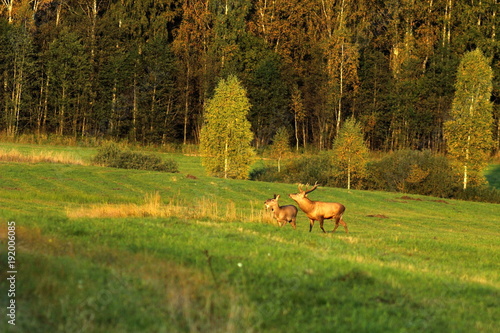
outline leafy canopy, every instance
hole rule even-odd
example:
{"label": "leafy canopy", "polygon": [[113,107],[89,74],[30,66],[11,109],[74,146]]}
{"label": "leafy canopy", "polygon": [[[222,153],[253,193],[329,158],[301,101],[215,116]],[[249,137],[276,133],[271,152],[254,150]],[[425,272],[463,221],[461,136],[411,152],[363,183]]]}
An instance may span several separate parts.
{"label": "leafy canopy", "polygon": [[364,141],[363,134],[360,126],[354,118],[349,118],[340,129],[339,134],[334,143],[333,150],[333,164],[337,171],[337,176],[347,181],[347,188],[350,189],[352,180],[359,181],[366,175],[366,168],[368,149]]}
{"label": "leafy canopy", "polygon": [[492,146],[492,105],[491,100],[493,72],[481,50],[477,49],[464,55],[458,68],[455,94],[450,115],[451,119],[444,124],[444,131],[447,143],[448,154],[455,159],[463,171],[463,181],[465,190],[470,176],[476,182],[482,182],[481,170],[485,167],[489,152]]}
{"label": "leafy canopy", "polygon": [[250,144],[253,138],[253,134],[250,128],[251,124],[247,119],[248,114],[251,106],[246,94],[246,90],[236,76],[231,75],[226,79],[221,79],[216,87],[214,97],[207,102],[205,113],[205,123],[201,130],[200,143],[200,148],[203,155],[203,164],[209,174],[217,177],[244,179],[248,177],[249,169],[254,153]]}

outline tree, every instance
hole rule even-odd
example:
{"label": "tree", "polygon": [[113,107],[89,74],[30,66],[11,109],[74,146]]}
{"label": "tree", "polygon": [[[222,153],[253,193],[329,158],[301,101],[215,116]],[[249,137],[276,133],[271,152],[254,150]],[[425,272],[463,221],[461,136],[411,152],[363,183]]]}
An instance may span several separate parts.
{"label": "tree", "polygon": [[250,129],[250,123],[247,118],[251,105],[246,95],[246,91],[236,76],[231,75],[226,79],[221,79],[215,89],[215,93],[213,98],[207,101],[207,105],[205,111],[205,122],[202,128],[200,138],[200,149],[203,155],[203,164],[210,175],[228,178],[234,178],[243,179],[247,178],[251,161],[253,156],[253,151],[250,145],[253,138],[253,134]]}
{"label": "tree", "polygon": [[68,30],[70,29],[64,29],[58,38],[51,43],[48,53],[48,71],[49,75],[52,79],[52,90],[55,100],[54,106],[56,111],[55,121],[57,125],[56,133],[60,135],[66,134],[67,130],[67,121],[70,120],[73,125],[73,131],[76,135],[77,127],[79,123],[83,133],[87,120],[83,110],[85,101],[88,101],[89,89],[89,81],[91,70],[87,55],[81,42],[78,35]]}
{"label": "tree", "polygon": [[337,170],[339,175],[344,179],[347,178],[347,188],[350,189],[352,178],[362,179],[365,175],[366,169],[367,155],[369,150],[364,141],[361,127],[354,118],[348,118],[340,129],[338,137],[334,140],[333,155],[333,164]]}
{"label": "tree", "polygon": [[245,38],[241,45],[242,54],[239,58],[240,76],[248,91],[248,96],[252,104],[252,108],[249,117],[255,137],[255,145],[257,149],[262,146],[267,145],[272,138],[272,136],[280,126],[287,126],[291,118],[288,105],[288,90],[284,81],[282,73],[280,71],[280,58],[270,50],[266,49],[265,45],[254,38]]}
{"label": "tree", "polygon": [[[208,51],[209,42],[212,38],[211,21],[211,14],[208,0],[197,0],[193,1],[184,1],[182,7],[182,20],[178,28],[174,32],[174,39],[172,43],[172,48],[176,56],[179,68],[177,80],[177,85],[182,88],[183,132],[183,143],[186,144],[188,139],[188,126],[191,119],[195,119],[202,114],[203,105],[205,104],[205,93],[207,89]],[[193,123],[199,124],[198,120]]]}
{"label": "tree", "polygon": [[2,110],[2,115],[0,119],[0,127],[6,130],[7,136],[13,136],[18,134],[23,116],[22,111],[28,109],[26,104],[27,94],[26,92],[30,85],[29,76],[33,69],[34,65],[32,54],[32,41],[27,31],[24,27],[5,23],[0,20],[0,75],[1,79],[0,96],[0,110]]}
{"label": "tree", "polygon": [[273,139],[273,143],[271,147],[271,155],[278,160],[278,172],[282,171],[281,170],[281,160],[286,157],[286,155],[290,153],[289,138],[290,137],[286,127],[280,127],[276,133]]}
{"label": "tree", "polygon": [[485,163],[492,145],[492,104],[490,100],[492,89],[492,70],[480,49],[465,53],[460,63],[457,73],[457,80],[455,86],[455,94],[450,115],[451,119],[444,123],[444,131],[447,144],[448,154],[456,160],[463,171],[463,189],[466,190],[470,178],[478,183],[482,181],[481,170],[485,167]]}

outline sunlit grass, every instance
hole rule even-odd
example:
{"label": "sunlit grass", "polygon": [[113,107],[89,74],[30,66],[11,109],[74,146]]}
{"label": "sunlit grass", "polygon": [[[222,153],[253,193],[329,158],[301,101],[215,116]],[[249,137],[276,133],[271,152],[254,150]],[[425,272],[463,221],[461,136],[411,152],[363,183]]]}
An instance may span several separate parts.
{"label": "sunlit grass", "polygon": [[[351,233],[322,234],[317,224],[310,234],[308,218],[299,211],[296,231],[287,225],[280,229],[264,209],[263,201],[279,193],[284,204],[293,204],[286,194],[296,192],[296,185],[217,179],[204,176],[198,158],[174,154],[182,172],[178,174],[113,169],[82,165],[8,162],[0,162],[0,247],[5,246],[7,220],[15,220],[18,232],[19,290],[16,296],[19,306],[18,331],[35,332],[77,331],[86,332],[279,332],[328,331],[332,329],[349,332],[496,332],[500,306],[498,205],[389,193],[358,191],[319,187],[310,197],[317,200],[342,202],[347,208],[345,218]],[[5,271],[0,271],[0,290],[6,290]],[[6,322],[0,320],[0,331],[10,332]],[[325,229],[331,232],[334,223],[325,220]],[[5,262],[5,252],[1,252],[0,259]]]}
{"label": "sunlit grass", "polygon": [[239,221],[243,220],[247,222],[260,223],[273,223],[270,213],[262,207],[252,207],[250,211],[246,210],[238,209],[233,201],[229,201],[223,206],[217,201],[207,197],[195,198],[189,202],[185,200],[174,197],[164,204],[158,191],[145,195],[143,204],[137,204],[133,203],[125,204],[96,204],[87,206],[67,208],[66,213],[69,218],[114,218],[137,217],[153,217],[158,218],[173,217],[177,217],[185,219],[209,219],[219,221]]}
{"label": "sunlit grass", "polygon": [[74,157],[69,154],[61,152],[46,151],[34,152],[26,154],[22,153],[15,149],[9,150],[0,149],[0,161],[7,162],[30,163],[58,163],[65,164],[84,165],[88,164],[82,160]]}

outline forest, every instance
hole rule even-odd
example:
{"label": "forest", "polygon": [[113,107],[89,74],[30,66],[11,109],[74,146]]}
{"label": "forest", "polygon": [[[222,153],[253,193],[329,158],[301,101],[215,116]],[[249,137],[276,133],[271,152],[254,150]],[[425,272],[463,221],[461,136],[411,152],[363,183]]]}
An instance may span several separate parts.
{"label": "forest", "polygon": [[24,134],[73,136],[77,138],[101,137],[147,144],[198,143],[206,105],[220,79],[234,74],[242,82],[251,105],[248,117],[254,137],[252,145],[258,149],[269,144],[280,126],[290,130],[293,147],[313,147],[319,150],[331,149],[341,126],[349,118],[355,118],[361,125],[370,150],[427,149],[442,153],[446,147],[443,136],[443,126],[450,116],[459,61],[466,52],[480,49],[490,63],[493,74],[493,118],[491,122],[495,152],[500,149],[500,46],[497,33],[500,20],[498,0],[157,0],[3,0],[0,4],[0,131],[10,137]]}

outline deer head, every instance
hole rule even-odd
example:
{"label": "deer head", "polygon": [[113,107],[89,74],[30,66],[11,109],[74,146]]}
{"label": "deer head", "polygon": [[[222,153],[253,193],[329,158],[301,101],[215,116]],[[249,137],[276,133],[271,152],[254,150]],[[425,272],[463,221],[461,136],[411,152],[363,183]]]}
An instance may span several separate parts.
{"label": "deer head", "polygon": [[278,201],[280,195],[274,194],[274,198],[272,199],[267,199],[264,203],[266,207],[266,209],[272,208],[278,206],[279,206]]}

